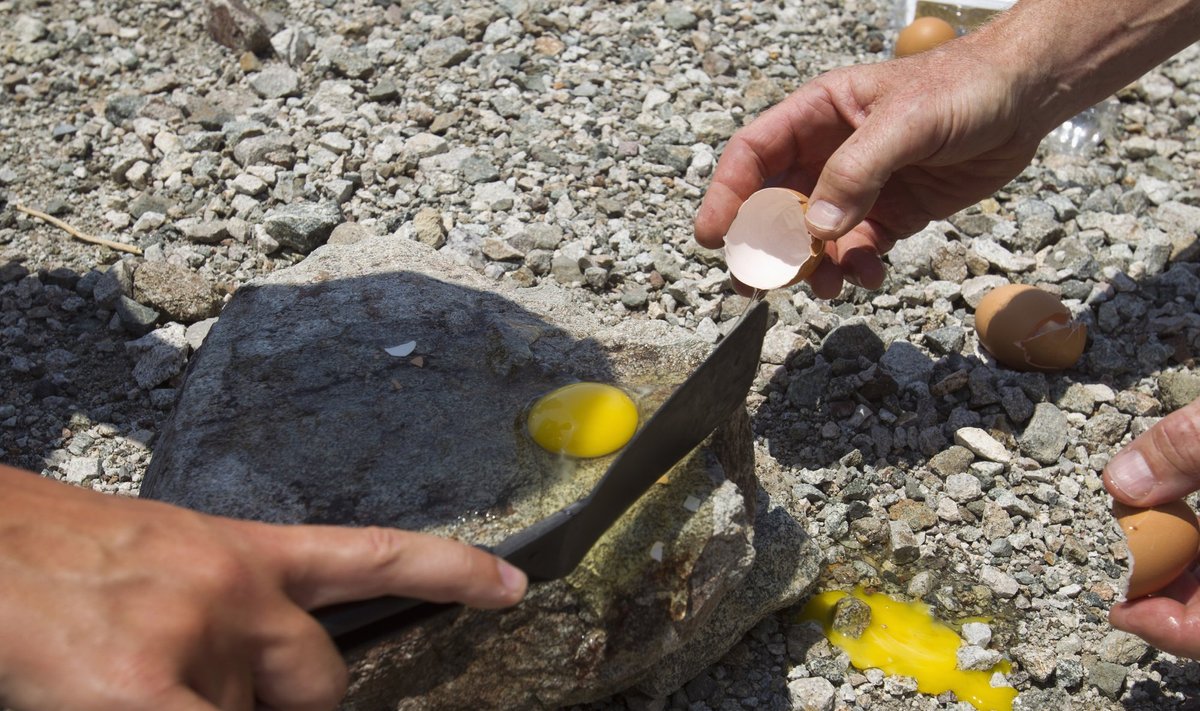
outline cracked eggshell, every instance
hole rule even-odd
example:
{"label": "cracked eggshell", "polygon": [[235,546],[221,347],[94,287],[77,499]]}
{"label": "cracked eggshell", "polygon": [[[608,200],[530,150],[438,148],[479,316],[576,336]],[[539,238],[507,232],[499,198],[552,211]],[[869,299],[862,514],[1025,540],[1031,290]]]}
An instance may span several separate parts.
{"label": "cracked eggshell", "polygon": [[1112,510],[1126,538],[1130,556],[1126,599],[1135,599],[1161,590],[1185,572],[1196,558],[1200,539],[1200,524],[1191,508],[1183,500],[1149,508],[1134,508],[1115,501]]}
{"label": "cracked eggshell", "polygon": [[811,274],[824,256],[823,243],[809,234],[805,224],[805,212],[808,202],[807,195],[785,188],[766,188],[751,195],[740,208],[725,238],[725,256],[728,267],[733,276],[746,285],[756,289],[768,290],[786,286]]}
{"label": "cracked eggshell", "polygon": [[1009,284],[995,288],[980,301],[975,314],[975,327],[981,343],[1000,363],[1017,370],[1055,371],[1071,367],[1080,357],[1086,344],[1087,330],[1084,324],[1073,320],[1070,312],[1058,297],[1044,290],[1028,285]]}

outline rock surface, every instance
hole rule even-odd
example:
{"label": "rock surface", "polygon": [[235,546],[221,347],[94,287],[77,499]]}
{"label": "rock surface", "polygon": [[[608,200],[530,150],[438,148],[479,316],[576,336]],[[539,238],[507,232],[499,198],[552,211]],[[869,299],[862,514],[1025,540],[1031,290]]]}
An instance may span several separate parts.
{"label": "rock surface", "polygon": [[[711,351],[705,342],[660,322],[627,322],[616,328],[601,328],[558,287],[492,292],[492,284],[415,242],[384,237],[323,248],[297,266],[243,288],[225,310],[189,369],[179,404],[147,474],[141,494],[213,513],[280,522],[374,524],[424,530],[490,546],[586,494],[612,457],[571,463],[538,449],[524,433],[521,414],[531,399],[575,379],[618,383],[637,395],[647,414]],[[797,601],[815,579],[820,562],[802,529],[777,507],[756,480],[748,417],[742,411],[647,493],[566,580],[534,586],[525,603],[507,612],[467,611],[360,647],[347,708],[477,708],[546,708],[593,699],[636,685],[659,695],[673,691],[713,661],[765,614]],[[414,353],[394,358],[385,348],[415,340]]]}

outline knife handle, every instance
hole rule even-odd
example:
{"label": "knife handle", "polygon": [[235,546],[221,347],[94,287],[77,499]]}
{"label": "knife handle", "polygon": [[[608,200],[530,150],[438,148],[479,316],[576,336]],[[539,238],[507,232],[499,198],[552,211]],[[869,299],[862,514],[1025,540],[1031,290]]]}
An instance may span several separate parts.
{"label": "knife handle", "polygon": [[347,602],[321,608],[310,612],[333,639],[339,650],[343,652],[379,637],[388,632],[402,629],[460,607],[450,603],[433,603],[410,598],[394,597],[379,597],[371,599]]}

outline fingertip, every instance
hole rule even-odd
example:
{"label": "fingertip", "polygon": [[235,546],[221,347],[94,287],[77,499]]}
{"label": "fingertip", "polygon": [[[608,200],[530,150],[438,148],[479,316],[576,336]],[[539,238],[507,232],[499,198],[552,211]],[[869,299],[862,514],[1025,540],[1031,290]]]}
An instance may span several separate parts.
{"label": "fingertip", "polygon": [[886,269],[881,260],[873,251],[863,248],[857,248],[847,251],[841,258],[840,264],[847,280],[863,288],[874,290],[881,287],[886,277]]}
{"label": "fingertip", "polygon": [[808,280],[815,297],[822,299],[831,299],[837,297],[841,292],[843,285],[843,276],[840,268],[830,260],[826,258],[814,271]]}
{"label": "fingertip", "polygon": [[518,568],[499,558],[497,558],[497,567],[502,584],[500,602],[501,606],[509,606],[520,602],[527,592],[528,582],[527,575]]}

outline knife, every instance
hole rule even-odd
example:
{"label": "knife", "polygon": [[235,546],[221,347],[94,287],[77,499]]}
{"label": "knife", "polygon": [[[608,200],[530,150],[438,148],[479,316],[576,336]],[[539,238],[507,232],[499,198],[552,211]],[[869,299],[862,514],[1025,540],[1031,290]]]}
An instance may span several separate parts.
{"label": "knife", "polygon": [[[710,435],[744,401],[756,374],[768,321],[769,307],[762,301],[751,309],[688,379],[682,383],[628,443],[587,496],[505,539],[490,551],[525,571],[531,582],[549,581],[569,575],[611,525],[664,474]],[[342,651],[460,606],[397,597],[383,597],[328,606],[312,612]]]}

